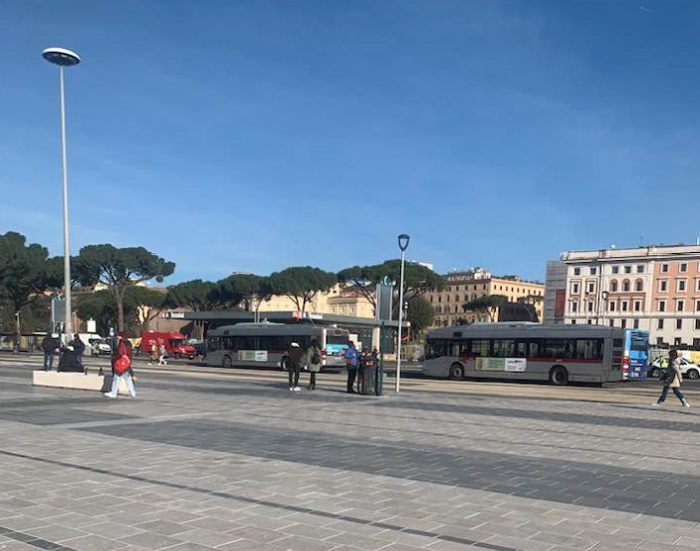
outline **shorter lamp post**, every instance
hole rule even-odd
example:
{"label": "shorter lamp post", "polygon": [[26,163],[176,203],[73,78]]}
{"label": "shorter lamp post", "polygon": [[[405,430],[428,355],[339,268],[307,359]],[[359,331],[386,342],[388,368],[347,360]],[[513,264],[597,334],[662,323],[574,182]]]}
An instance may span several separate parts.
{"label": "shorter lamp post", "polygon": [[404,291],[404,276],[405,252],[409,244],[410,236],[406,234],[402,234],[398,236],[398,244],[401,251],[400,285],[399,296],[398,338],[397,359],[395,390],[398,394],[400,390],[401,361],[402,343],[402,334]]}

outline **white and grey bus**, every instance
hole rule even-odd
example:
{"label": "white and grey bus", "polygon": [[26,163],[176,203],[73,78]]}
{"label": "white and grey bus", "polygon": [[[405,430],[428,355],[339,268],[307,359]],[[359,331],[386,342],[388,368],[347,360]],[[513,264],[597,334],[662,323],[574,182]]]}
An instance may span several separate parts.
{"label": "white and grey bus", "polygon": [[424,374],[434,377],[529,380],[544,380],[556,385],[565,385],[569,382],[603,383],[622,380],[625,351],[625,329],[590,325],[566,325],[550,326],[527,323],[495,323],[443,328],[431,332],[427,338],[425,359],[423,369]]}
{"label": "white and grey bus", "polygon": [[261,323],[245,323],[223,326],[209,331],[207,335],[205,364],[212,366],[230,367],[243,366],[262,366],[286,368],[288,358],[287,351],[291,342],[297,342],[302,348],[307,348],[313,339],[317,340],[322,349],[323,367],[344,366],[344,353],[349,344],[349,331],[340,328],[306,324],[283,324],[263,322]]}

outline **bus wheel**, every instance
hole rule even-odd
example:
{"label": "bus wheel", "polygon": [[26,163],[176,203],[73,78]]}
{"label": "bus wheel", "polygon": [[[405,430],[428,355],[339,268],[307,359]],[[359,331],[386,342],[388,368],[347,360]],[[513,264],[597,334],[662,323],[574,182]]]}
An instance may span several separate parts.
{"label": "bus wheel", "polygon": [[453,363],[450,369],[450,378],[454,380],[460,380],[464,378],[465,371],[463,366],[458,363]]}
{"label": "bus wheel", "polygon": [[554,385],[559,386],[565,386],[568,384],[569,376],[567,370],[562,366],[555,366],[550,370],[549,377],[549,382]]}
{"label": "bus wheel", "polygon": [[225,368],[231,368],[232,366],[232,360],[230,356],[226,355],[223,358],[222,362],[222,366]]}
{"label": "bus wheel", "polygon": [[693,369],[689,369],[686,374],[687,378],[691,380],[696,380],[700,378],[700,372],[697,371],[699,370]]}

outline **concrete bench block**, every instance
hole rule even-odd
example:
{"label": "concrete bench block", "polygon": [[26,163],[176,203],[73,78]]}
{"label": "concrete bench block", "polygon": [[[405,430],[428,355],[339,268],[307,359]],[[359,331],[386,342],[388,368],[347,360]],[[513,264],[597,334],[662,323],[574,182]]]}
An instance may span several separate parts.
{"label": "concrete bench block", "polygon": [[[40,386],[104,392],[108,392],[111,388],[112,382],[112,375],[85,374],[81,373],[48,371],[38,370],[33,372],[33,386]],[[128,391],[125,381],[122,379],[120,383],[119,394],[128,395]]]}

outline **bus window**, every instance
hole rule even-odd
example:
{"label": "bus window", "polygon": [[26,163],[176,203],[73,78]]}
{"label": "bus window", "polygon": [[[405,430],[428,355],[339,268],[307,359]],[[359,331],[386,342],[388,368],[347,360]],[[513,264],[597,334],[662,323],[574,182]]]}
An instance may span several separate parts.
{"label": "bus window", "polygon": [[490,340],[486,339],[475,339],[471,341],[471,355],[477,357],[488,357],[490,354]]}
{"label": "bus window", "polygon": [[512,357],[518,358],[522,358],[535,357],[537,354],[537,343],[532,341],[522,340],[516,340],[516,342]]}
{"label": "bus window", "polygon": [[447,341],[443,340],[430,340],[427,342],[426,359],[433,359],[441,357],[446,356]]}
{"label": "bus window", "polygon": [[577,339],[575,353],[574,357],[578,359],[601,359],[603,356],[603,339]]}
{"label": "bus window", "polygon": [[250,336],[238,336],[238,350],[257,350],[257,338]]}
{"label": "bus window", "polygon": [[221,337],[221,348],[225,350],[237,350],[237,337],[223,336],[225,337]]}
{"label": "bus window", "polygon": [[220,338],[218,337],[210,337],[207,342],[207,351],[209,352],[213,352],[219,350],[221,344],[220,342]]}
{"label": "bus window", "polygon": [[493,352],[492,356],[495,357],[507,358],[514,357],[515,349],[515,339],[493,339]]}
{"label": "bus window", "polygon": [[540,356],[548,358],[562,358],[560,359],[571,358],[573,355],[575,341],[572,339],[544,339],[540,346]]}

